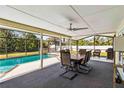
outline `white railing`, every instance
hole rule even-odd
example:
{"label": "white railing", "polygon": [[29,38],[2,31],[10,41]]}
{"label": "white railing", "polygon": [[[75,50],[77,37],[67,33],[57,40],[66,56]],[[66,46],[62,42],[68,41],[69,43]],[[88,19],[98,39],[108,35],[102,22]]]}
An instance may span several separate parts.
{"label": "white railing", "polygon": [[[95,49],[99,49],[103,52],[105,52],[108,48],[112,48],[112,46],[95,46]],[[93,50],[94,48],[94,46],[78,46],[78,49],[82,49]],[[72,49],[75,50],[76,50],[76,46],[72,46]]]}
{"label": "white railing", "polygon": [[[102,51],[100,52],[105,52],[108,48],[112,48],[112,46],[95,46],[95,49],[100,49]],[[85,49],[90,50],[94,50],[94,46],[78,46],[78,49]],[[69,47],[67,46],[62,46],[62,49],[67,49]],[[76,51],[76,46],[72,46],[72,50]],[[56,46],[57,51],[61,50],[60,49],[60,47],[58,46]],[[52,46],[49,48],[53,49],[56,47]]]}

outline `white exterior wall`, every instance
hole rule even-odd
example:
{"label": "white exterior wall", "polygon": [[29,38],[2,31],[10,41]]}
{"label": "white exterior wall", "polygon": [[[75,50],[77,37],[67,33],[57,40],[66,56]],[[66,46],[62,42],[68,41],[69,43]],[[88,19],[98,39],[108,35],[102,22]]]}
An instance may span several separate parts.
{"label": "white exterior wall", "polygon": [[[116,32],[116,37],[120,36],[119,35],[119,34],[124,33],[124,20],[122,20],[122,21]],[[119,63],[119,52],[116,52],[115,55],[115,63]]]}

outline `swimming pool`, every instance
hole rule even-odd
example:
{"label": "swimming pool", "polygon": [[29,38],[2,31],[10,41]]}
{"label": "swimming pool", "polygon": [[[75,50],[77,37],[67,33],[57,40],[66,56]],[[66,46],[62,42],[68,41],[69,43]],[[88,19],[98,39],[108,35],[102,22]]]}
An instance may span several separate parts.
{"label": "swimming pool", "polygon": [[[31,55],[33,56],[28,56],[15,58],[1,59],[0,60],[0,73],[2,73],[6,72],[10,70],[19,64],[22,64],[35,61],[38,60],[40,60],[40,55]],[[45,55],[44,54],[42,58],[44,59],[49,58],[50,58],[54,55],[47,54]]]}

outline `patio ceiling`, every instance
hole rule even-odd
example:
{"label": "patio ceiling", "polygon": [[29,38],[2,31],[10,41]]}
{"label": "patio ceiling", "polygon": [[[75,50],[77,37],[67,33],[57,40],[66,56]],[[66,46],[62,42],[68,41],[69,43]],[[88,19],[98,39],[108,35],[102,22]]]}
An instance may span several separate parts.
{"label": "patio ceiling", "polygon": [[[87,35],[99,34],[106,33],[116,32],[117,29],[124,17],[124,12],[123,14],[124,6],[120,6],[112,5],[108,6],[96,5],[81,5],[75,6],[77,5],[72,6],[68,6],[64,5],[63,6],[57,5],[56,6],[50,5],[42,6],[44,5],[23,5],[19,6],[15,5],[13,6],[0,6],[0,12],[1,10],[0,18],[2,18],[25,24],[41,28],[51,31],[56,32],[63,34],[65,34],[71,36],[75,39],[79,39]],[[66,29],[69,28],[69,24],[72,23],[73,23],[73,27],[88,27],[88,29],[87,30],[71,31]]]}

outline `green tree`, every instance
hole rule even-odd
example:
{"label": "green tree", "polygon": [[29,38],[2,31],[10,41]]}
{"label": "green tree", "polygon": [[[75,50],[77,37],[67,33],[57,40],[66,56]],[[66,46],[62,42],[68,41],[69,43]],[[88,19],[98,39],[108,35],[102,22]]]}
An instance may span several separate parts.
{"label": "green tree", "polygon": [[26,36],[26,40],[27,38],[26,43],[27,51],[34,51],[38,50],[38,48],[39,42],[37,38],[34,34],[30,33],[27,33]]}
{"label": "green tree", "polygon": [[[5,49],[7,48],[8,52],[12,52],[10,51],[14,50],[14,47],[13,47],[15,43],[14,44],[14,39],[11,37],[14,37],[14,35],[11,31],[4,29],[0,29],[0,50],[3,50],[1,51],[0,51],[1,53],[5,53]],[[10,41],[10,39],[11,39],[11,40]]]}

